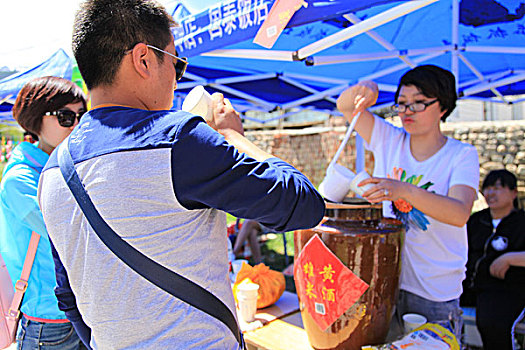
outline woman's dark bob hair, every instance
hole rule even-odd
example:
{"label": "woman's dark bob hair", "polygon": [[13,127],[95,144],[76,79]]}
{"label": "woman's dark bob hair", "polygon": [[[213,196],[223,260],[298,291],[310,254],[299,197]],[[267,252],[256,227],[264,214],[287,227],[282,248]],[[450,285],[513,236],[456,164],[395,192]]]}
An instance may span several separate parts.
{"label": "woman's dark bob hair", "polygon": [[454,75],[449,71],[434,65],[422,65],[414,68],[405,73],[401,78],[395,95],[395,102],[397,103],[401,87],[412,85],[416,87],[421,93],[430,98],[436,98],[439,102],[441,110],[445,112],[441,119],[443,122],[450,115],[455,108],[457,99],[456,86],[456,81]]}
{"label": "woman's dark bob hair", "polygon": [[33,79],[24,85],[17,97],[12,110],[14,118],[23,129],[35,136],[39,136],[41,129],[42,119],[46,112],[52,112],[60,109],[69,104],[73,103],[82,102],[86,110],[87,108],[86,97],[82,89],[72,82],[66,79],[50,76],[46,76]]}

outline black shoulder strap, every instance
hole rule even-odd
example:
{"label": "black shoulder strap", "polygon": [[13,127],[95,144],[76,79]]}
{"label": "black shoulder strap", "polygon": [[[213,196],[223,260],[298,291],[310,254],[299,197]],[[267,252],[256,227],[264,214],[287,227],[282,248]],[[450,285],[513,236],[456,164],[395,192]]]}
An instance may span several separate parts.
{"label": "black shoulder strap", "polygon": [[92,202],[77,173],[69,149],[68,138],[58,146],[58,161],[62,175],[88,221],[98,236],[111,251],[127,265],[147,280],[175,297],[223,322],[231,331],[242,348],[244,348],[244,341],[233,313],[220,299],[197,284],[155,262],[135,249],[120,237],[102,218]]}

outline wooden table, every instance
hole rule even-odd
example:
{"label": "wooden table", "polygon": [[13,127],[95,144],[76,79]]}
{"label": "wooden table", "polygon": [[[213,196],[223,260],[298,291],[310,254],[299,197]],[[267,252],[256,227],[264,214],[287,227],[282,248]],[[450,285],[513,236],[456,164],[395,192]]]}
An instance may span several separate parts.
{"label": "wooden table", "polygon": [[244,338],[246,342],[248,350],[308,350],[312,349],[308,341],[306,333],[303,328],[299,307],[298,299],[296,294],[285,291],[282,297],[273,305],[267,308],[258,310],[255,317],[259,321],[263,323],[263,327],[250,331],[244,332]]}

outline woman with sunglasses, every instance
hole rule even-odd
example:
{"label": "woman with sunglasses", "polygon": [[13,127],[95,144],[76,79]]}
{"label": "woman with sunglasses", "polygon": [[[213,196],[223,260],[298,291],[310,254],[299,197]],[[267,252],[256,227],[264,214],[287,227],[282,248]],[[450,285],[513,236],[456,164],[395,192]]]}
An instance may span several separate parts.
{"label": "woman with sunglasses", "polygon": [[406,235],[403,249],[399,296],[390,334],[396,336],[402,332],[402,316],[406,313],[417,313],[425,316],[429,322],[449,322],[458,338],[461,333],[461,311],[459,304],[467,257],[467,241],[466,226],[476,194],[479,178],[479,162],[475,147],[444,136],[439,126],[454,110],[457,99],[454,76],[448,71],[433,65],[423,65],[410,70],[401,77],[395,96],[394,110],[399,114],[403,128],[396,127],[365,110],[376,102],[378,95],[377,85],[372,82],[362,82],[345,90],[337,100],[338,108],[350,122],[361,111],[355,128],[374,155],[374,176],[360,183],[376,185],[364,193],[364,198],[373,203],[383,202],[383,215],[401,220],[406,225]]}
{"label": "woman with sunglasses", "polygon": [[86,112],[86,97],[80,88],[68,80],[55,77],[41,77],[28,82],[20,91],[13,107],[13,115],[19,125],[35,139],[38,143],[22,142],[14,149],[5,168],[0,186],[0,247],[2,256],[14,283],[19,279],[31,236],[33,231],[41,235],[27,287],[21,306],[22,316],[17,337],[18,349],[86,349],[63,312],[59,309],[57,299],[54,293],[54,288],[56,284],[55,271],[49,238],[37,200],[37,191],[40,174],[50,155],[57,145],[69,135],[82,115]]}

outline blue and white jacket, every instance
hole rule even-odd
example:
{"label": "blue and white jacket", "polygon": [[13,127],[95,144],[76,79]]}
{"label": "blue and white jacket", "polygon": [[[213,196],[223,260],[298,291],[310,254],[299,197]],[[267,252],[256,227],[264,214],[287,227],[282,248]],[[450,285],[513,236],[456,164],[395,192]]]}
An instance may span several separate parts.
{"label": "blue and white jacket", "polygon": [[33,231],[41,236],[36,253],[26,291],[21,306],[21,311],[28,316],[45,320],[66,320],[66,315],[58,308],[57,299],[53,290],[56,285],[54,265],[48,236],[37,199],[37,187],[41,172],[50,156],[33,144],[26,142],[22,142],[14,149],[8,162],[5,167],[0,188],[0,252],[5,262],[14,285],[21,275],[22,270],[30,239]]}
{"label": "blue and white jacket", "polygon": [[[261,163],[238,151],[200,118],[184,112],[164,111],[148,111],[118,106],[98,108],[87,113],[67,140],[76,169],[88,193],[102,217],[125,241],[150,258],[193,281],[217,296],[236,314],[228,273],[226,225],[226,211],[234,216],[252,219],[278,231],[285,231],[315,226],[324,215],[324,201],[307,178],[292,166],[274,157]],[[86,220],[64,181],[58,167],[55,151],[44,170],[39,187],[39,198],[45,222],[56,250],[56,263],[59,276],[57,294],[61,307],[78,328],[90,331],[90,344],[93,348],[160,349],[234,349],[238,346],[229,329],[218,320],[180,301],[148,282],[117,258],[98,238]]]}

